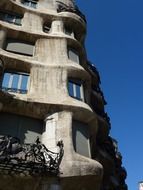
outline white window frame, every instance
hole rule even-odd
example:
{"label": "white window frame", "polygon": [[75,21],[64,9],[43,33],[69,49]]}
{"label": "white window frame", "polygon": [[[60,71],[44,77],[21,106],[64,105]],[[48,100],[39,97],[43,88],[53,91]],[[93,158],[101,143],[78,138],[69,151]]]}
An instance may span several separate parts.
{"label": "white window frame", "polygon": [[[73,79],[69,79],[68,82],[68,89],[69,87],[69,83],[73,84],[72,85],[73,93],[73,96],[72,94],[71,96],[69,91],[69,95],[74,98],[85,102],[84,90],[83,83],[82,81]],[[77,86],[79,87],[80,91],[80,98],[76,97],[78,96],[77,88],[76,90]]]}
{"label": "white window frame", "polygon": [[[3,77],[4,80],[4,76],[7,72],[8,73],[10,74],[10,78],[8,82],[8,87],[3,87],[2,85],[2,89],[5,91],[13,92],[18,93],[27,94],[28,90],[30,77],[28,73],[17,72],[5,71]],[[12,86],[14,78],[14,74],[17,74],[19,76],[18,81],[17,88],[14,89]],[[28,76],[26,87],[26,89],[21,89],[22,81],[23,83],[22,78],[24,76]]]}

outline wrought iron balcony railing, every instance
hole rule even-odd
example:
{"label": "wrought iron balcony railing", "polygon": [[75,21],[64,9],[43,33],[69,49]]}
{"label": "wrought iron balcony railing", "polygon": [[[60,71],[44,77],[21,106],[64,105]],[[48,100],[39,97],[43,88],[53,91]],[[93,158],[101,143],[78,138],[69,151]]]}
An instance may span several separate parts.
{"label": "wrought iron balcony railing", "polygon": [[17,174],[21,173],[25,175],[50,175],[58,175],[59,171],[59,166],[61,162],[64,153],[63,146],[63,142],[61,141],[58,142],[57,145],[59,148],[59,152],[57,153],[51,151],[46,148],[39,140],[39,138],[37,138],[36,142],[32,144],[21,144],[19,139],[17,137],[5,136],[1,136],[0,139],[0,173],[5,174]]}
{"label": "wrought iron balcony railing", "polygon": [[81,17],[84,21],[86,24],[86,19],[84,14],[82,14],[82,13],[76,5],[75,7],[69,6],[59,1],[55,1],[58,3],[58,7],[57,12],[69,12],[74,13]]}

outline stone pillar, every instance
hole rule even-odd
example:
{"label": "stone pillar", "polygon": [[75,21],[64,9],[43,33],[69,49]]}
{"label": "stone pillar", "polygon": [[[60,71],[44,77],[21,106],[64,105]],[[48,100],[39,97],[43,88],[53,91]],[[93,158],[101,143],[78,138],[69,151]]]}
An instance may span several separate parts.
{"label": "stone pillar", "polygon": [[63,30],[63,22],[60,20],[55,20],[52,22],[51,33],[58,33],[59,35],[59,32],[63,32],[64,28]]}
{"label": "stone pillar", "polygon": [[58,118],[58,113],[53,113],[55,114],[48,115],[45,119],[45,129],[43,133],[41,138],[41,142],[50,150],[54,152],[57,152],[56,139],[56,130]]}
{"label": "stone pillar", "polygon": [[39,32],[43,31],[43,20],[40,16],[33,13],[27,12],[24,14],[24,18],[22,20],[22,27],[28,31],[30,32],[31,31]]}

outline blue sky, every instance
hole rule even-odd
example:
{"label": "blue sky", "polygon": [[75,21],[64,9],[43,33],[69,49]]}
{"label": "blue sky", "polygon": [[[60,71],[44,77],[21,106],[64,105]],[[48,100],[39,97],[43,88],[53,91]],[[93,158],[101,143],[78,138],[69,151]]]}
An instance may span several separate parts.
{"label": "blue sky", "polygon": [[143,70],[143,0],[76,0],[78,5],[87,18],[88,26],[88,32],[86,42],[86,47],[89,60],[95,64],[100,73],[102,83],[101,85],[106,99],[108,103],[106,109],[111,119],[112,126],[111,135],[117,139],[119,143],[119,148],[123,156],[123,164],[126,168],[128,173],[127,182],[129,190],[138,190],[138,181],[143,180],[143,151],[142,144],[143,122]]}

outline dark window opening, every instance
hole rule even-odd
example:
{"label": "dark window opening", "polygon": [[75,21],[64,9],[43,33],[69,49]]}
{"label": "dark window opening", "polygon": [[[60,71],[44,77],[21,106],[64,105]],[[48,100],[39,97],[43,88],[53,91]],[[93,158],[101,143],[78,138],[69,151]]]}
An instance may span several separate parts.
{"label": "dark window opening", "polygon": [[51,27],[51,23],[44,23],[43,28],[43,32],[48,33],[50,32]]}
{"label": "dark window opening", "polygon": [[72,28],[68,27],[65,26],[65,34],[69,35],[70,36],[74,37],[74,33]]}
{"label": "dark window opening", "polygon": [[68,51],[68,58],[74,62],[78,63],[79,64],[80,63],[79,56],[78,52],[77,52],[73,49],[69,48]]}
{"label": "dark window opening", "polygon": [[0,20],[15,24],[16,25],[21,25],[22,16],[18,15],[17,15],[14,13],[9,13],[0,11]]}
{"label": "dark window opening", "polygon": [[1,113],[0,116],[0,135],[8,135],[19,138],[22,143],[34,143],[37,138],[37,136],[40,138],[43,131],[43,121],[38,119],[35,119],[30,117],[22,116],[14,114],[6,113]]}
{"label": "dark window opening", "polygon": [[22,3],[26,6],[36,9],[37,7],[37,1],[35,0],[23,0]]}

